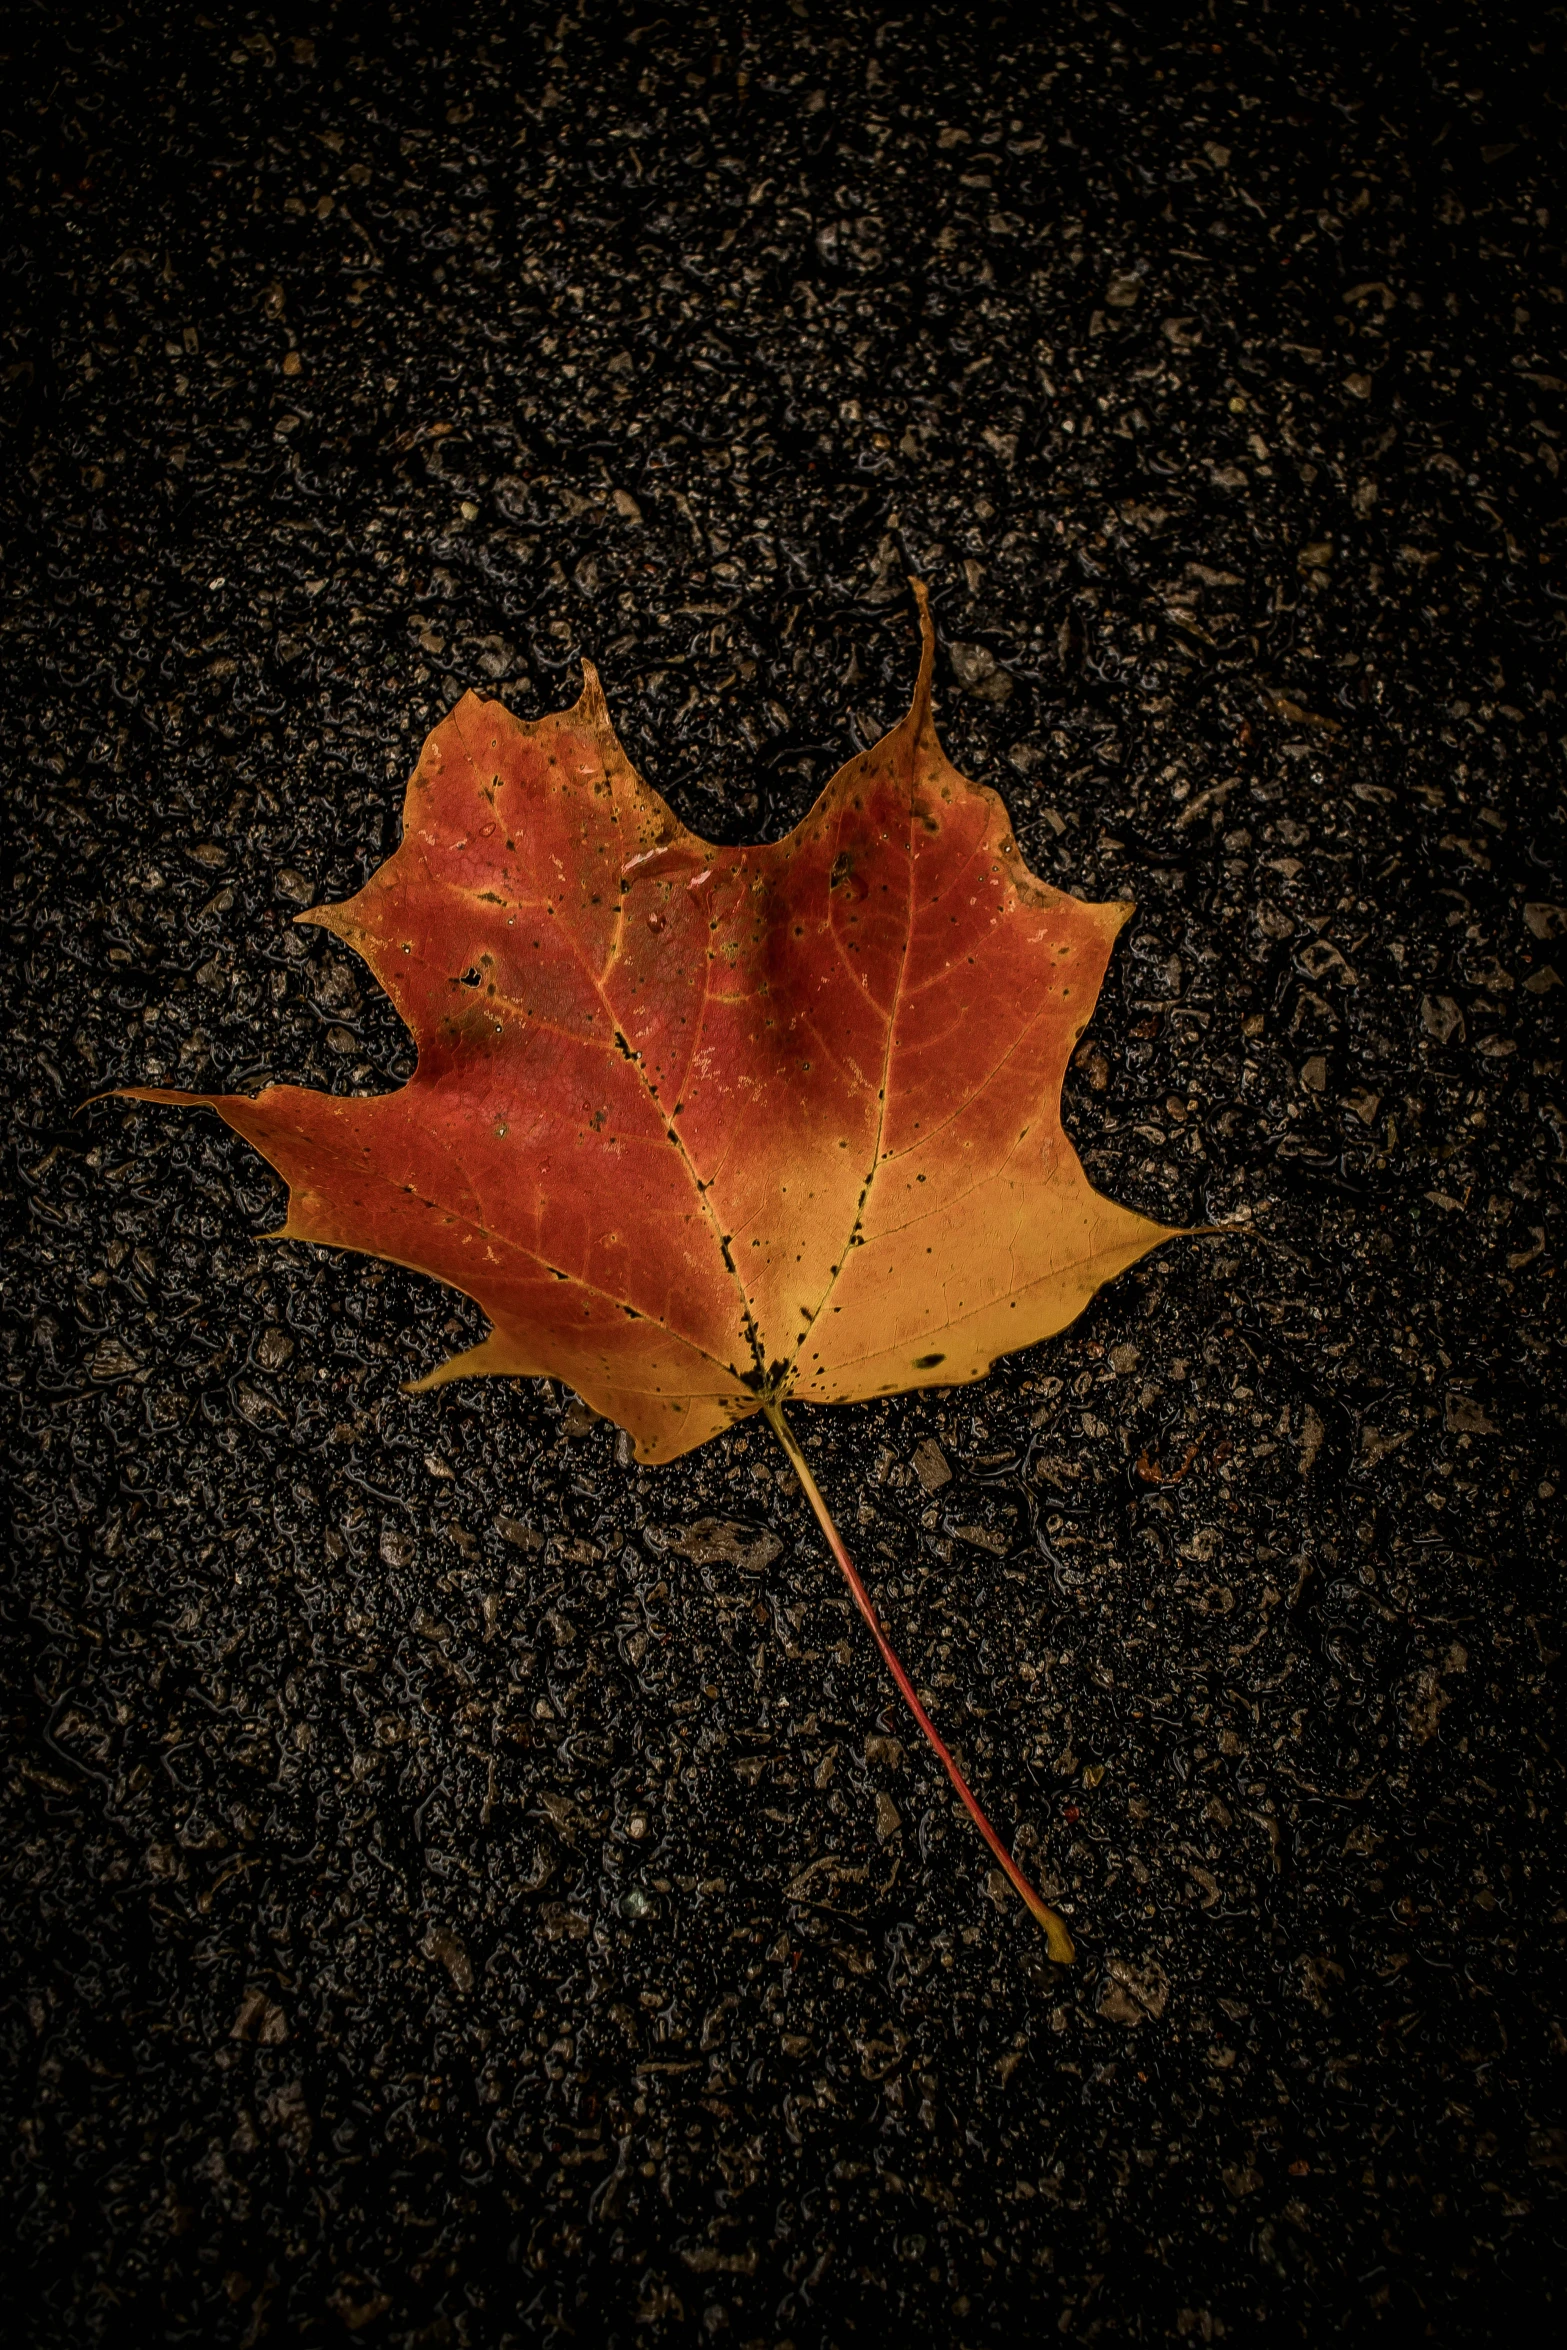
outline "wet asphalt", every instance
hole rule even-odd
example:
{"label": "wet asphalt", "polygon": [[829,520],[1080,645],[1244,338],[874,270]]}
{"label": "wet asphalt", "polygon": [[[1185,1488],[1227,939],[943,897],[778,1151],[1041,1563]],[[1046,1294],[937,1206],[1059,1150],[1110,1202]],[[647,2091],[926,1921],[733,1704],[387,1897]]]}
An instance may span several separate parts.
{"label": "wet asphalt", "polygon": [[[3,2098],[13,2338],[30,2344],[785,2345],[1545,2339],[1561,2289],[1567,2132],[1560,1686],[1564,627],[1562,31],[1554,15],[1216,6],[1151,26],[1114,6],[904,17],[798,0],[769,10],[253,12],[15,10],[6,28],[3,433],[6,1008]],[[1145,1261],[1065,1335],[962,1391],[804,1416],[815,1463],[901,1650],[999,1825],[1072,1921],[1080,1962],[1056,1970],[900,1715],[782,1460],[753,1428],[657,1471],[546,1383],[402,1390],[483,1325],[468,1302],[398,1270],[273,1241],[279,1186],[216,1119],[86,1099],[122,1082],[382,1090],[408,1073],[410,1041],[362,966],[294,913],[352,891],[396,843],[402,786],[425,730],[469,686],[529,717],[564,704],[591,656],[630,754],[689,824],[722,841],[776,836],[905,705],[916,661],[906,570],[932,582],[942,735],[963,772],[1000,790],[1036,872],[1138,906],[1067,1087],[1066,1120],[1099,1187],[1168,1221],[1218,1228]]]}

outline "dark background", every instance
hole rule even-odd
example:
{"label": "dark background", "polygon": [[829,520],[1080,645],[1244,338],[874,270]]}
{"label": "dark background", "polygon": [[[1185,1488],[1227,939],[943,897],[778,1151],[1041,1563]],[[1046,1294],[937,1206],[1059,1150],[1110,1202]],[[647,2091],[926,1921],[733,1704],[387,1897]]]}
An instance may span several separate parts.
{"label": "dark background", "polygon": [[[13,2340],[44,2344],[951,2343],[1541,2338],[1562,2276],[1563,2012],[1558,1536],[1563,712],[1561,14],[1445,6],[1314,17],[1218,3],[1153,31],[1119,8],[880,14],[798,0],[789,9],[229,13],[9,11],[5,83],[4,662],[9,953],[5,1435],[17,1511],[5,1580],[5,2152]],[[776,835],[905,704],[916,660],[906,564],[934,585],[943,733],[959,765],[1002,790],[1038,872],[1139,906],[1068,1091],[1068,1120],[1101,1187],[1162,1217],[1225,1226],[1137,1268],[1067,1336],[966,1391],[813,1417],[820,1469],[905,1653],[1003,1830],[1073,1916],[1081,1963],[1056,1972],[902,1721],[781,1462],[754,1432],[649,1474],[547,1386],[400,1387],[481,1327],[469,1305],[397,1271],[268,1242],[278,1188],[216,1120],[82,1100],[119,1081],[386,1087],[409,1045],[363,968],[293,912],[353,890],[390,848],[418,740],[466,684],[531,715],[567,702],[591,653],[630,752],[686,820],[724,840]],[[910,1457],[930,1437],[952,1474],[927,1495]]]}

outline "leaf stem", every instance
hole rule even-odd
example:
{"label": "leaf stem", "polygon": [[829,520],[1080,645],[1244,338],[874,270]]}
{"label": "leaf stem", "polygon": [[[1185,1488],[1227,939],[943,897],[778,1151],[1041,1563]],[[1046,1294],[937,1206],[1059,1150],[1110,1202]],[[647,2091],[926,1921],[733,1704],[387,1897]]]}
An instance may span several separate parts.
{"label": "leaf stem", "polygon": [[763,1399],[762,1410],[788,1458],[860,1612],[902,1696],[980,1832],[1023,1902],[1045,1933],[1051,1959],[1060,1964],[1071,1963],[1075,1955],[1072,1939],[1062,1919],[1033,1889],[999,1837],[929,1717],[879,1621],[869,1595],[851,1559],[779,1401]]}

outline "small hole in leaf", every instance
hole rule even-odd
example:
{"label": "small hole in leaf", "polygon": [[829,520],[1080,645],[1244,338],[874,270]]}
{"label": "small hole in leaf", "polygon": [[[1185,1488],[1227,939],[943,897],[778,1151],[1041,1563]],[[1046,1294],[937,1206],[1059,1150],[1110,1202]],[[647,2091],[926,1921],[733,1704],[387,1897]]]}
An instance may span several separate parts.
{"label": "small hole in leaf", "polygon": [[480,971],[475,967],[471,967],[462,975],[461,984],[470,987],[476,987],[480,981]]}

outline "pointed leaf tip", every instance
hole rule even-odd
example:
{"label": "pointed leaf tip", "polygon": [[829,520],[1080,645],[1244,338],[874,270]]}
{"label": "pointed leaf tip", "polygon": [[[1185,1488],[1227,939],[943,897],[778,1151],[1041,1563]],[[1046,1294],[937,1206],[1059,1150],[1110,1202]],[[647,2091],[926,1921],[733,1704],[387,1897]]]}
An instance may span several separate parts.
{"label": "pointed leaf tip", "polygon": [[921,639],[920,657],[909,717],[920,740],[935,746],[932,700],[935,644],[935,634],[927,585],[917,574],[910,572],[906,575],[916,603]]}
{"label": "pointed leaf tip", "polygon": [[581,662],[583,685],[576,709],[595,730],[607,729],[611,724],[605,695],[597,668],[591,660],[583,657]]}

